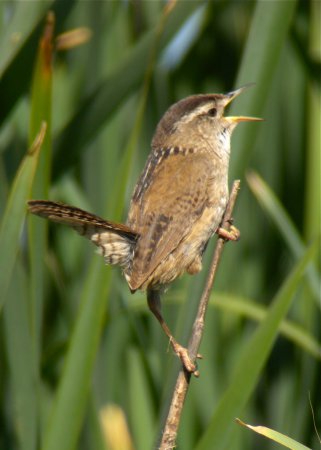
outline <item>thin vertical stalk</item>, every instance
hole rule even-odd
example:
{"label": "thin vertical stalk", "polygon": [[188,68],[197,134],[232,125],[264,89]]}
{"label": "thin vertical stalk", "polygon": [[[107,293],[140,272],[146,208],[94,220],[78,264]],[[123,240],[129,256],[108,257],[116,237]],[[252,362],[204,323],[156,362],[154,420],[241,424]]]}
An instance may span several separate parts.
{"label": "thin vertical stalk", "polygon": [[[186,372],[182,367],[179,373],[174,390],[160,445],[158,450],[169,450],[174,448],[176,444],[176,439],[185,400],[190,383],[191,378],[191,374]],[[205,315],[207,310],[210,294],[224,246],[225,239],[219,236],[213,256],[205,287],[199,303],[199,308],[194,323],[188,347],[189,354],[194,361],[198,352],[203,334],[205,319]],[[232,190],[222,223],[223,228],[228,228],[232,215],[233,210],[240,186],[240,181],[236,180],[233,184]]]}

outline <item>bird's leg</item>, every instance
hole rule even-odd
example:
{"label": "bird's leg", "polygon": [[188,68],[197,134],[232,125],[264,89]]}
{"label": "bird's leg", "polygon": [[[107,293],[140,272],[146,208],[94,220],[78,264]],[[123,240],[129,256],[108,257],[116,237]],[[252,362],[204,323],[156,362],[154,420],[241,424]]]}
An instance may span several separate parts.
{"label": "bird's leg", "polygon": [[220,227],[216,230],[216,232],[219,236],[228,241],[228,240],[237,241],[240,239],[240,231],[234,226],[233,225],[233,219],[230,219],[229,223],[230,225],[228,231],[226,228]]}
{"label": "bird's leg", "polygon": [[[158,290],[148,289],[147,292],[147,300],[150,311],[152,312],[159,322],[165,333],[168,337],[171,345],[173,349],[176,354],[180,359],[185,369],[189,372],[193,373],[197,376],[196,365],[192,361],[188,353],[188,350],[177,342],[173,336],[161,313],[161,307],[160,294]],[[197,357],[201,357],[198,354]]]}

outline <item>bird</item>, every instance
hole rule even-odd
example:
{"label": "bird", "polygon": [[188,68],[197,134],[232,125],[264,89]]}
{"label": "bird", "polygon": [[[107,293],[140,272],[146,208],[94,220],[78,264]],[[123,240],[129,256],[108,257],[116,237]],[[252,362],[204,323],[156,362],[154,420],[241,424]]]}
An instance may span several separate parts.
{"label": "bird", "polygon": [[174,351],[181,361],[184,370],[195,375],[197,365],[190,357],[187,349],[176,341],[163,317],[161,309],[161,296],[170,284],[184,273],[197,274],[202,268],[202,257],[209,239],[216,233],[226,240],[238,240],[240,233],[233,225],[229,230],[220,227],[229,197],[228,178],[232,132],[240,122],[263,120],[257,117],[237,116],[224,116],[225,108],[246,88],[243,87],[225,94],[199,94],[189,96],[173,104],[165,113],[157,125],[151,144],[151,151],[133,192],[129,207],[128,215],[126,224],[114,223],[76,207],[45,200],[28,200],[28,208],[30,212],[44,218],[70,226],[95,244],[107,264],[120,266],[131,292],[139,290],[147,292],[148,307],[157,319],[167,336]]}

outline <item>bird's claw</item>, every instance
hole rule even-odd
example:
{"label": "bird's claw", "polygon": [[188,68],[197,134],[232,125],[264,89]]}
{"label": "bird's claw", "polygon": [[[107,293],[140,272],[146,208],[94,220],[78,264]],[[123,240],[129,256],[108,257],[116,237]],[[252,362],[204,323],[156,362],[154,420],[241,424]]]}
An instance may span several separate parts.
{"label": "bird's claw", "polygon": [[233,241],[238,241],[240,238],[240,232],[235,226],[231,225],[230,226],[229,230],[225,229],[226,228],[220,227],[218,228],[217,233],[220,237],[228,241],[230,240]]}
{"label": "bird's claw", "polygon": [[[193,363],[193,362],[190,357],[187,349],[176,342],[172,342],[172,345],[175,352],[178,357],[179,357],[181,361],[183,366],[187,372],[191,373],[196,377],[200,376],[199,375],[199,371],[197,369],[197,365]],[[198,353],[196,356],[197,359],[202,359],[202,355]]]}

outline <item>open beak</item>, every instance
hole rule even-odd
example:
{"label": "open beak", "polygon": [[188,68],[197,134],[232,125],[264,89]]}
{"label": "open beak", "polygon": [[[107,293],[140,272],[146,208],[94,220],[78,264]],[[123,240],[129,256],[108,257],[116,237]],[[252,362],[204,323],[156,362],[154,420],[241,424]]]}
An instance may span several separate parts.
{"label": "open beak", "polygon": [[263,120],[265,119],[256,117],[242,116],[228,116],[224,118],[231,122],[236,124],[240,122],[247,121],[265,121]]}
{"label": "open beak", "polygon": [[[250,87],[254,85],[256,83],[250,83],[238,89],[225,94],[227,100],[226,102],[226,106],[233,100],[238,96],[245,90]],[[255,117],[239,116],[229,116],[225,117],[229,122],[237,124],[238,123],[244,121],[262,121],[265,119]]]}

